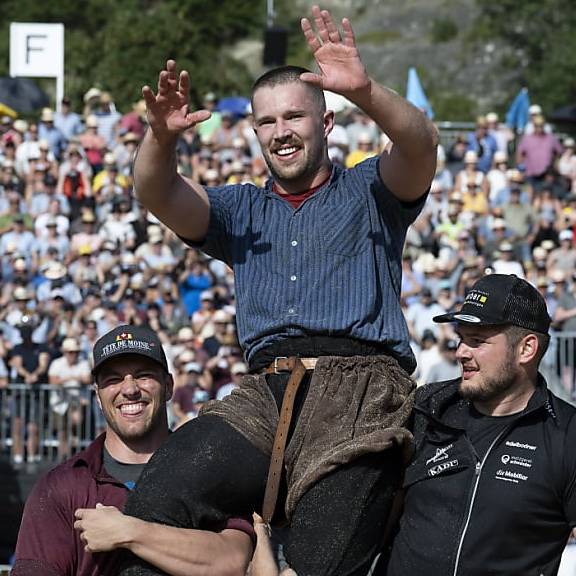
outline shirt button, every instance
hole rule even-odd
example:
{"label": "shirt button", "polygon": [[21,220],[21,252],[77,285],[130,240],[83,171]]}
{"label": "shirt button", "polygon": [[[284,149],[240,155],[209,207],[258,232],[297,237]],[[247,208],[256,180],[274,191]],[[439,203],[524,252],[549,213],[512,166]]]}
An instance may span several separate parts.
{"label": "shirt button", "polygon": [[296,275],[292,275],[290,278],[291,281],[296,281],[297,278]]}
{"label": "shirt button", "polygon": [[294,308],[289,308],[288,310],[289,314],[293,314],[295,312]]}
{"label": "shirt button", "polygon": [[291,245],[294,247],[295,247],[299,244],[298,243],[296,240],[292,240],[294,241],[291,241]]}

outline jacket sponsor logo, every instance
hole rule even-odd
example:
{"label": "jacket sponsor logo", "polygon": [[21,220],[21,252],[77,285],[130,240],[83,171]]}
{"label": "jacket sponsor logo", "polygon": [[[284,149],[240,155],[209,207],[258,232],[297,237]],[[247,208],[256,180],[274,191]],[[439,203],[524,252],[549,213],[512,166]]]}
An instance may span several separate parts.
{"label": "jacket sponsor logo", "polygon": [[505,443],[507,447],[519,448],[528,450],[533,451],[534,451],[538,448],[536,446],[525,443],[521,443],[516,441],[506,441],[506,443]]}
{"label": "jacket sponsor logo", "polygon": [[511,482],[517,484],[521,481],[525,481],[528,480],[528,476],[517,472],[513,472],[506,470],[499,469],[496,473],[495,479]]}
{"label": "jacket sponsor logo", "polygon": [[515,456],[511,456],[507,454],[501,455],[501,462],[506,465],[508,464],[513,465],[519,466],[527,468],[532,468],[532,460],[526,458]]}
{"label": "jacket sponsor logo", "polygon": [[442,461],[448,459],[448,451],[453,448],[453,444],[450,444],[441,448],[437,448],[435,455],[430,458],[426,461],[426,465],[429,465],[431,463],[441,462]]}
{"label": "jacket sponsor logo", "polygon": [[442,463],[432,467],[428,471],[428,476],[435,476],[449,469],[456,467],[460,462],[456,459],[450,461]]}

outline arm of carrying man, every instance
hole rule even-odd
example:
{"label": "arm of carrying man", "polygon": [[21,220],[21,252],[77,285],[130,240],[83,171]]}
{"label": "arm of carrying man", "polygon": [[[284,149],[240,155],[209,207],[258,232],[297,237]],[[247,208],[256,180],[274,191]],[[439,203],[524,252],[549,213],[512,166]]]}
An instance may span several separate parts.
{"label": "arm of carrying man", "polygon": [[177,74],[176,63],[172,60],[167,60],[166,69],[159,73],[157,94],[148,86],[143,87],[142,92],[147,108],[147,115],[150,128],[145,135],[135,159],[134,170],[135,191],[138,198],[144,205],[177,234],[196,241],[202,240],[207,232],[209,220],[209,202],[205,190],[200,184],[178,174],[176,158],[176,144],[180,134],[210,117],[210,112],[206,110],[190,111],[189,104],[190,79],[187,72],[183,71]]}
{"label": "arm of carrying man", "polygon": [[418,200],[427,190],[435,174],[438,137],[436,128],[426,115],[393,91],[379,84],[369,76],[360,58],[351,24],[345,17],[342,21],[342,35],[338,29],[329,11],[314,6],[312,10],[316,31],[308,19],[302,18],[302,30],[319,68],[320,74],[306,73],[301,76],[302,81],[313,83],[324,89],[343,95],[365,112],[393,142],[392,151],[382,153],[380,164],[381,177],[388,188],[399,200],[407,202]]}
{"label": "arm of carrying man", "polygon": [[114,506],[104,506],[99,503],[95,509],[80,509],[76,511],[74,527],[78,530],[87,552],[106,552],[120,548],[126,549],[165,572],[174,576],[243,576],[251,559],[253,550],[252,540],[248,533],[234,529],[225,529],[219,533],[201,530],[185,529],[147,522],[124,514]]}

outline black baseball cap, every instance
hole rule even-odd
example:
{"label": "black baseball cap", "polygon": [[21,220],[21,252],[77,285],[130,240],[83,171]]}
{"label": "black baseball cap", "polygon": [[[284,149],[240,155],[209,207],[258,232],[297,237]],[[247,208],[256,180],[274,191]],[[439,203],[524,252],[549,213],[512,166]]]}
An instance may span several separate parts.
{"label": "black baseball cap", "polygon": [[95,343],[93,351],[93,361],[94,367],[91,373],[95,374],[106,361],[119,356],[128,354],[145,356],[155,361],[168,371],[168,366],[165,354],[161,343],[156,333],[149,329],[141,326],[125,325],[120,325],[107,333],[103,336]]}
{"label": "black baseball cap", "polygon": [[483,277],[476,282],[468,293],[460,310],[434,317],[433,321],[438,323],[453,322],[471,325],[513,325],[544,334],[548,333],[551,321],[547,309],[545,300],[538,290],[525,280],[514,275],[498,274],[491,274]]}

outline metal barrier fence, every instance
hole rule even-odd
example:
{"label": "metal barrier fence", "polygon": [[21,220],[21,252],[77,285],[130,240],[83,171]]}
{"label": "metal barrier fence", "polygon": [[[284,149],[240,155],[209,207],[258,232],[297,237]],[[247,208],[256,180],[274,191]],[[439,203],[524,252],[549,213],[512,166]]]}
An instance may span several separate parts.
{"label": "metal barrier fence", "polygon": [[558,332],[552,334],[550,345],[548,350],[541,364],[540,369],[547,381],[549,388],[557,395],[563,399],[573,404],[576,404],[576,332]]}
{"label": "metal barrier fence", "polygon": [[473,132],[475,129],[475,123],[471,122],[461,122],[441,121],[437,123],[440,141],[446,152],[448,151],[458,136],[466,136],[469,132]]}
{"label": "metal barrier fence", "polygon": [[[31,462],[43,460],[53,462],[58,462],[85,448],[104,428],[105,423],[95,399],[95,395],[91,386],[79,388],[64,388],[60,386],[41,385],[32,387],[22,384],[13,384],[0,389],[0,451],[11,455],[13,462],[27,461]],[[566,401],[576,404],[576,332],[561,332],[552,335],[550,347],[542,361],[540,368],[551,390]]]}
{"label": "metal barrier fence", "polygon": [[64,459],[85,448],[103,428],[104,423],[91,386],[79,387],[52,386],[47,384],[31,386],[23,384],[12,384],[5,388],[0,388],[0,450],[11,454],[12,459],[16,464],[23,461],[34,462],[45,460],[56,462]]}

